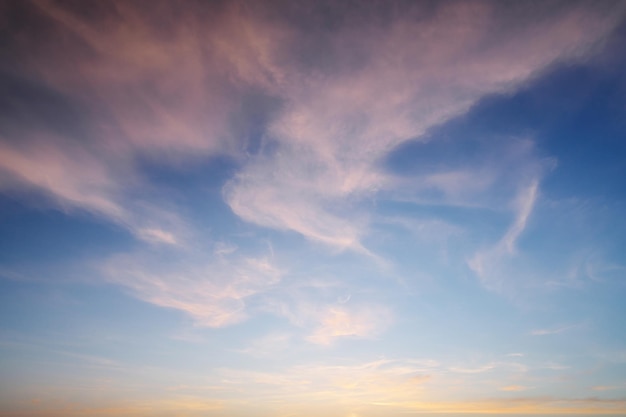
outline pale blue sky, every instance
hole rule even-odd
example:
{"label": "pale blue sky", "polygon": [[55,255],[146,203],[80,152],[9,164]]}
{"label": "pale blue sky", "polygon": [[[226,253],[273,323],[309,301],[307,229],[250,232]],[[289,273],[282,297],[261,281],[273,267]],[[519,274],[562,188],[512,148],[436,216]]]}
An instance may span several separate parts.
{"label": "pale blue sky", "polygon": [[0,416],[298,416],[361,417],[415,415],[626,415],[626,258],[626,54],[625,2],[616,2],[302,2],[5,2],[1,3],[3,47],[0,76]]}

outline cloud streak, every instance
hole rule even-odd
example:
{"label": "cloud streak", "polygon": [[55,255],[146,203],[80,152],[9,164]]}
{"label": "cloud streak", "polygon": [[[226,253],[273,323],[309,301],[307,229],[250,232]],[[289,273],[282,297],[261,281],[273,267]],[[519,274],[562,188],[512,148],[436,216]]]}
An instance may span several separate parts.
{"label": "cloud streak", "polygon": [[[41,1],[12,6],[33,16],[34,26],[9,39],[11,59],[0,62],[3,90],[0,142],[0,192],[27,195],[32,192],[46,196],[45,203],[69,213],[82,210],[125,228],[139,241],[153,245],[110,258],[100,269],[106,281],[122,287],[141,300],[184,313],[200,326],[215,328],[241,323],[256,313],[271,313],[290,324],[292,333],[259,341],[258,352],[296,339],[308,341],[313,349],[332,348],[350,339],[377,339],[396,322],[395,311],[381,294],[380,274],[352,281],[330,265],[328,275],[345,285],[339,291],[317,292],[306,286],[316,273],[304,274],[305,261],[295,273],[271,256],[252,249],[260,241],[278,236],[284,252],[321,247],[320,264],[346,256],[383,258],[371,247],[373,226],[390,222],[375,209],[382,198],[465,208],[482,207],[511,216],[509,224],[480,251],[472,247],[468,265],[487,289],[500,291],[512,281],[511,274],[524,252],[518,248],[541,196],[540,184],[548,166],[528,140],[503,138],[474,161],[425,166],[417,175],[400,176],[385,166],[385,158],[405,144],[435,141],[426,134],[462,115],[487,96],[514,92],[557,63],[570,62],[592,55],[623,16],[623,10],[582,2],[571,5],[556,2],[541,15],[530,6],[516,6],[516,16],[497,2],[400,3],[387,14],[378,13],[375,5],[347,14],[345,4],[326,3],[336,22],[329,28],[319,24],[327,13],[321,5],[225,2],[204,7],[161,1],[150,3],[114,1],[96,4],[94,14],[78,2]],[[218,199],[234,216],[212,216],[204,204],[195,218],[172,195],[185,192],[186,181],[168,183],[168,172],[183,172],[224,157],[234,167],[218,183]],[[405,224],[419,235],[472,234],[433,215]],[[490,372],[493,366],[447,369],[457,375]],[[237,244],[216,244],[221,234],[240,237]],[[199,181],[204,188],[214,174],[203,172]],[[193,234],[208,229],[215,241]]]}
{"label": "cloud streak", "polygon": [[369,305],[357,309],[351,308],[344,308],[336,306],[330,307],[321,312],[318,317],[319,324],[311,335],[307,337],[307,340],[322,345],[328,345],[338,338],[354,337],[359,338],[370,338],[378,335],[383,329],[389,325],[392,316],[389,310],[383,307]]}
{"label": "cloud streak", "polygon": [[269,258],[244,256],[237,254],[228,259],[219,256],[204,262],[187,257],[183,260],[171,261],[166,267],[160,258],[146,255],[136,254],[132,256],[117,256],[110,260],[102,267],[102,271],[107,280],[127,288],[138,298],[159,306],[179,310],[192,317],[198,325],[209,327],[221,327],[241,322],[248,317],[246,302],[256,295],[265,291],[280,282],[283,272]]}
{"label": "cloud streak", "polygon": [[507,277],[511,268],[509,265],[515,259],[516,253],[516,243],[526,228],[530,216],[537,199],[539,183],[537,179],[533,179],[531,183],[521,190],[516,198],[515,207],[515,218],[499,241],[491,248],[477,252],[468,262],[469,267],[474,271],[486,288],[493,290],[502,290],[507,283]]}
{"label": "cloud streak", "polygon": [[[580,215],[581,233],[570,231],[569,217],[556,227],[548,217],[565,207],[576,215],[584,195],[558,202],[561,183],[572,180],[560,167],[586,160],[578,133],[610,136],[622,130],[596,130],[622,102],[604,97],[618,81],[607,82],[594,66],[580,64],[606,50],[605,40],[622,36],[626,7],[623,2],[378,1],[340,2],[241,1],[193,2],[111,0],[104,2],[43,0],[0,2],[0,190],[2,302],[4,331],[64,341],[73,355],[59,354],[49,342],[35,349],[5,342],[0,373],[15,381],[0,399],[16,406],[0,413],[31,415],[321,415],[351,417],[420,413],[550,414],[626,412],[622,382],[606,364],[620,363],[619,307],[620,264],[621,228],[606,234],[616,245],[601,256],[584,256],[607,229],[595,228],[596,213]],[[559,95],[554,106],[566,114],[552,124],[534,109],[546,86],[559,91],[587,76],[581,91],[590,123],[579,130],[578,110]],[[569,353],[559,350],[577,336],[570,326],[552,327],[546,316],[567,323],[587,323],[588,340]],[[551,295],[564,278],[550,272],[575,258],[580,261],[569,277],[579,286]],[[519,311],[500,298],[534,288],[531,308]],[[138,299],[154,314],[140,314],[132,324],[123,321]],[[602,213],[607,224],[620,213],[618,204]],[[587,161],[596,166],[609,151],[604,148]],[[591,229],[597,235],[582,244],[575,239]],[[32,205],[62,211],[62,216],[31,209]],[[615,348],[602,356],[595,351],[599,343]]]}
{"label": "cloud streak", "polygon": [[[431,10],[417,3],[383,20],[367,17],[368,23],[348,18],[327,36],[315,37],[292,23],[308,12],[304,6],[294,7],[292,16],[267,17],[272,5],[245,6],[235,2],[204,9],[184,8],[162,1],[148,11],[137,3],[113,2],[97,6],[99,18],[87,17],[80,5],[61,5],[52,1],[23,4],[54,37],[40,30],[13,40],[23,48],[13,62],[25,78],[75,103],[89,128],[78,143],[55,137],[40,138],[34,131],[22,131],[17,134],[28,139],[19,147],[9,140],[0,147],[0,168],[9,180],[42,190],[63,205],[85,209],[130,227],[138,237],[170,243],[176,240],[170,229],[155,233],[134,222],[146,214],[128,204],[133,185],[146,187],[135,160],[148,157],[165,164],[177,164],[203,156],[226,154],[243,161],[243,167],[225,187],[224,196],[231,209],[244,220],[266,227],[295,232],[336,249],[351,249],[367,253],[361,243],[368,230],[368,215],[355,205],[396,181],[377,166],[380,159],[397,146],[462,113],[485,95],[510,91],[556,61],[581,56],[611,30],[615,17],[600,7],[594,8],[582,3],[570,8],[556,8],[548,18],[537,19],[525,10],[516,24],[507,29],[498,26],[507,12],[490,2],[457,3],[444,1]],[[266,115],[259,153],[249,153],[250,137],[241,105],[252,92],[281,103],[276,113]],[[431,175],[428,185],[453,193],[465,181],[475,181],[462,172]],[[329,56],[311,53],[315,60],[305,63],[295,51],[302,47],[327,49]]]}
{"label": "cloud streak", "polygon": [[[378,161],[400,143],[420,136],[429,129],[462,113],[483,96],[511,90],[554,62],[580,54],[607,30],[606,20],[589,18],[590,14],[575,9],[555,15],[551,21],[530,24],[519,33],[492,33],[498,12],[489,3],[442,3],[431,18],[414,25],[409,18],[397,17],[385,27],[355,28],[349,25],[335,34],[328,47],[339,56],[359,56],[361,64],[350,68],[350,72],[297,74],[293,84],[288,76],[276,91],[286,103],[267,131],[267,143],[272,145],[269,150],[245,167],[225,188],[225,198],[235,213],[249,221],[267,227],[295,231],[310,239],[341,249],[362,250],[361,240],[367,232],[367,215],[355,211],[355,203],[374,195],[381,189],[393,187],[395,180],[377,166]],[[475,182],[463,172],[430,175],[427,185],[448,193],[469,189],[462,182]],[[507,239],[513,241],[526,218],[522,217]],[[579,31],[579,23],[584,25],[594,34],[588,37]],[[538,43],[530,41],[538,37],[549,41]],[[418,6],[408,14],[422,12]],[[494,44],[493,37],[500,37],[501,41]]]}
{"label": "cloud streak", "polygon": [[579,327],[579,325],[570,325],[566,326],[563,326],[555,328],[543,329],[537,329],[530,332],[531,335],[536,336],[543,336],[557,334],[565,332],[574,328]]}

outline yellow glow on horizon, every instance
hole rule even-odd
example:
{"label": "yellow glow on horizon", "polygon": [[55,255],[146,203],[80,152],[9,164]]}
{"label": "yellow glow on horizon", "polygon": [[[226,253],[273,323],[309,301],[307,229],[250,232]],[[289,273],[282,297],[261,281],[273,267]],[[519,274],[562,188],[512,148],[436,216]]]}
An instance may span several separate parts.
{"label": "yellow glow on horizon", "polygon": [[430,402],[426,401],[404,402],[374,402],[367,404],[348,404],[318,402],[297,404],[278,401],[262,402],[235,399],[227,401],[205,400],[198,398],[179,398],[162,400],[146,401],[134,404],[87,407],[76,404],[67,404],[53,408],[41,403],[29,410],[15,411],[8,413],[0,413],[2,417],[65,417],[92,416],[96,417],[121,416],[165,416],[188,417],[213,416],[289,416],[316,417],[322,414],[328,417],[358,417],[431,414],[506,415],[626,415],[626,401],[589,399],[579,400],[565,400],[545,398],[527,398],[456,402]]}

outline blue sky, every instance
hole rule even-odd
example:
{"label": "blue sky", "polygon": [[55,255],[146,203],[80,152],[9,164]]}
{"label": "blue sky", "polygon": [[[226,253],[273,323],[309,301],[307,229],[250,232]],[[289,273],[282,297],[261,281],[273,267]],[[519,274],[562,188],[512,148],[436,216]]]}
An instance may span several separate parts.
{"label": "blue sky", "polygon": [[281,2],[106,2],[8,1],[0,3],[3,46],[0,74],[0,415],[32,417],[72,416],[325,416],[334,417],[502,415],[626,415],[626,259],[626,8],[624,2]]}

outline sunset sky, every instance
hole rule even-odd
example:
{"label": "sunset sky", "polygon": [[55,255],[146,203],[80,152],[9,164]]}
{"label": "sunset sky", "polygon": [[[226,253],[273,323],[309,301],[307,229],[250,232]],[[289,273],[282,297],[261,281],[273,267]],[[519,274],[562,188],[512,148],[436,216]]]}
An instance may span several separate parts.
{"label": "sunset sky", "polygon": [[0,417],[373,417],[527,415],[626,416],[626,1],[397,1],[393,0],[245,1],[96,1],[0,0]]}

